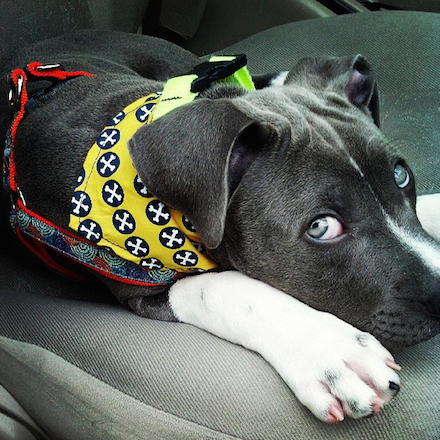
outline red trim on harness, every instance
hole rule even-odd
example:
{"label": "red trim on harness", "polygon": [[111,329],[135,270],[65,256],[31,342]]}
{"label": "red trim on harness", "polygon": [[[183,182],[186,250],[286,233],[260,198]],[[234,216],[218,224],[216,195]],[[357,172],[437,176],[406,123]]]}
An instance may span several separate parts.
{"label": "red trim on harness", "polygon": [[11,79],[14,84],[14,86],[18,88],[19,80],[21,76],[23,82],[21,88],[20,103],[20,107],[12,123],[11,128],[11,140],[12,150],[10,155],[9,184],[12,191],[17,192],[15,180],[15,171],[14,150],[15,140],[17,129],[19,124],[23,118],[25,113],[25,106],[28,101],[28,97],[26,88],[27,78],[26,74],[23,69],[15,69],[11,75]]}
{"label": "red trim on harness", "polygon": [[[59,64],[51,65],[44,65],[38,62],[31,62],[23,69],[16,69],[11,73],[10,78],[16,90],[18,100],[19,104],[19,108],[12,123],[10,132],[11,140],[11,149],[9,165],[9,183],[11,191],[14,193],[14,199],[18,210],[22,210],[28,215],[54,229],[66,236],[84,243],[91,244],[88,240],[61,228],[32,211],[26,207],[20,197],[18,187],[16,183],[14,153],[15,140],[18,127],[26,112],[26,105],[29,99],[27,93],[26,87],[27,83],[36,79],[44,79],[60,81],[79,76],[85,76],[90,77],[95,76],[89,72],[79,71],[66,72]],[[45,244],[38,237],[25,234],[16,226],[16,233],[21,242],[35,255],[54,270],[68,276],[81,280],[88,279],[82,275],[75,272],[59,264],[49,253]],[[163,285],[167,285],[169,283],[152,283],[125,278],[95,267],[74,258],[67,254],[60,252],[61,255],[73,261],[106,277],[128,284],[153,287]],[[19,86],[20,76],[23,82]]]}
{"label": "red trim on harness", "polygon": [[[81,275],[64,267],[55,261],[46,250],[46,246],[35,237],[29,237],[25,235],[17,228],[16,229],[17,235],[20,240],[32,253],[38,257],[50,267],[54,270],[68,276],[82,280],[91,280]],[[89,265],[75,259],[68,255],[63,253],[63,256],[106,277],[125,283],[134,285],[155,287],[156,286],[166,285],[169,283],[150,283],[143,281],[139,281],[117,276],[111,273]],[[69,237],[87,244],[91,243],[84,238],[63,229],[32,211],[23,204],[21,200],[17,200],[17,207],[32,217],[44,223],[50,227],[59,231]]]}
{"label": "red trim on harness", "polygon": [[20,241],[24,244],[27,248],[31,252],[48,266],[55,271],[69,277],[83,281],[89,281],[93,278],[87,277],[82,275],[77,272],[71,270],[60,264],[56,262],[48,252],[45,245],[41,242],[36,239],[36,238],[24,235],[20,229],[16,226],[15,232]]}
{"label": "red trim on harness", "polygon": [[40,69],[38,68],[45,65],[39,62],[32,62],[27,65],[27,71],[32,75],[36,77],[44,79],[44,78],[51,79],[64,80],[75,77],[80,76],[84,76],[93,77],[94,75],[88,72],[84,71],[64,71],[61,66],[57,65],[58,67],[51,69]]}
{"label": "red trim on harness", "polygon": [[16,69],[12,72],[10,77],[15,87],[18,89],[19,80],[21,76],[23,82],[21,86],[21,92],[19,97],[20,103],[19,109],[15,116],[11,126],[11,141],[12,149],[10,157],[9,184],[12,191],[17,192],[17,186],[15,180],[15,172],[14,149],[16,135],[18,127],[25,114],[25,107],[29,99],[27,93],[28,74],[27,76],[26,71],[31,75],[39,79],[58,80],[64,80],[80,76],[94,77],[95,76],[91,73],[83,71],[64,71],[62,67],[58,65],[53,69],[41,70],[38,68],[45,65],[39,62],[32,62],[27,65],[25,69]]}

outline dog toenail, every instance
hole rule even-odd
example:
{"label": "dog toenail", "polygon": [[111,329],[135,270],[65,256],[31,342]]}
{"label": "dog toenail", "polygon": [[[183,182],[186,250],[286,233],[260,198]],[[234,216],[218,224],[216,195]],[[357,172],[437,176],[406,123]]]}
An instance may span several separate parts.
{"label": "dog toenail", "polygon": [[400,371],[401,369],[400,365],[397,364],[393,359],[387,358],[385,361],[386,365],[391,368],[395,370]]}
{"label": "dog toenail", "polygon": [[391,381],[389,383],[389,388],[394,391],[394,394],[397,394],[400,390],[400,386],[397,384]]}

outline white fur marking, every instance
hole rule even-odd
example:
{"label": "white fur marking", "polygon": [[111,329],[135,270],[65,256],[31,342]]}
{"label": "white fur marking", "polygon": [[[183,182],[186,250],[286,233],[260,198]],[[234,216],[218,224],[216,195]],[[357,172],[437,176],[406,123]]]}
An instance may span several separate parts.
{"label": "white fur marking", "polygon": [[[399,379],[396,373],[386,365],[386,358],[392,359],[391,354],[370,335],[361,332],[333,315],[315,310],[292,297],[262,282],[250,278],[238,272],[227,271],[219,273],[207,273],[179,280],[170,288],[169,301],[173,312],[180,321],[194,325],[227,340],[244,346],[259,353],[273,366],[294,392],[300,401],[310,409],[320,420],[332,421],[331,408],[341,402],[346,413],[355,418],[371,414],[371,402],[378,396],[349,365],[363,365],[372,379],[383,395],[387,395],[390,381],[399,384]],[[327,383],[328,372],[338,377],[336,383]],[[358,407],[353,411],[345,402],[356,401]],[[364,344],[358,344],[359,335],[366,339]]]}
{"label": "white fur marking", "polygon": [[414,254],[418,256],[431,271],[435,275],[440,276],[440,247],[437,247],[426,241],[422,237],[418,237],[396,224],[394,220],[385,213],[386,222],[392,232],[399,240],[406,247]]}
{"label": "white fur marking", "polygon": [[361,176],[363,179],[364,177],[364,175],[362,171],[359,166],[354,159],[350,156],[350,163]]}
{"label": "white fur marking", "polygon": [[287,71],[282,71],[269,82],[269,86],[283,86],[287,78],[289,72]]}

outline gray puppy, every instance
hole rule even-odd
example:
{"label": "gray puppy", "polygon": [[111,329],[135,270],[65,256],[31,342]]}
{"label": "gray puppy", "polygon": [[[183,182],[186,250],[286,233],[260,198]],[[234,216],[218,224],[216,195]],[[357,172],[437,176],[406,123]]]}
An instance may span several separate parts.
{"label": "gray puppy", "polygon": [[[255,78],[256,91],[219,83],[207,88],[193,101],[138,129],[128,142],[128,150],[143,190],[171,209],[179,210],[193,225],[217,269],[148,287],[116,281],[99,274],[119,300],[144,317],[189,323],[260,353],[271,363],[299,398],[320,420],[338,422],[346,415],[357,418],[374,414],[399,391],[398,365],[375,337],[388,347],[414,344],[440,333],[440,244],[424,231],[416,215],[415,180],[406,162],[388,144],[378,128],[379,118],[377,90],[371,69],[361,55],[338,59],[304,59],[289,72]],[[62,229],[68,230],[73,199],[80,210],[83,199],[74,199],[78,175],[88,151],[106,125],[120,110],[140,98],[162,91],[164,80],[191,70],[202,61],[168,42],[141,36],[93,31],[84,31],[26,48],[1,67],[5,72],[33,61],[61,63],[66,69],[92,72],[94,77],[78,77],[55,85],[44,92],[41,83],[28,84],[29,96],[35,96],[16,133],[14,150],[17,182],[25,206]],[[440,198],[431,195],[420,215],[433,235],[438,234]],[[144,239],[129,244],[137,252],[147,253]],[[2,108],[2,133],[13,116]],[[108,182],[106,191],[114,190],[112,202],[122,196]],[[157,221],[165,208],[155,205]],[[119,220],[129,224],[129,215],[119,214]]]}

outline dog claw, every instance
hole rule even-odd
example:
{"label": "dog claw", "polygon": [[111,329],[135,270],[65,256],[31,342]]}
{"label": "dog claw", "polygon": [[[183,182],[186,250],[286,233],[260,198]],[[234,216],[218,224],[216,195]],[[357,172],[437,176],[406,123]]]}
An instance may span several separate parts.
{"label": "dog claw", "polygon": [[331,405],[329,409],[328,414],[327,423],[334,424],[340,422],[344,420],[344,414],[340,404],[336,404]]}
{"label": "dog claw", "polygon": [[394,397],[400,390],[400,386],[394,382],[390,381],[389,383],[389,387],[393,392]]}
{"label": "dog claw", "polygon": [[401,366],[396,363],[393,359],[389,358],[388,357],[385,361],[386,365],[391,368],[397,371],[400,371],[402,369]]}
{"label": "dog claw", "polygon": [[375,416],[379,413],[380,410],[384,403],[384,402],[381,398],[377,397],[374,397],[371,402],[371,405],[373,409],[373,411],[372,415]]}

